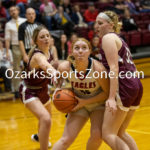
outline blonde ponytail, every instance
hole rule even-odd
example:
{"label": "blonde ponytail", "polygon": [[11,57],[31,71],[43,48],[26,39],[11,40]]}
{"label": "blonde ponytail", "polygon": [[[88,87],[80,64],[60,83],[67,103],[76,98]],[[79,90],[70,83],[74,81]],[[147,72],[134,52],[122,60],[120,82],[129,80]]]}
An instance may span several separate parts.
{"label": "blonde ponytail", "polygon": [[115,25],[113,26],[114,32],[119,33],[120,33],[121,28],[122,26],[122,22],[119,22],[118,16],[115,12],[111,11],[104,11],[104,13],[112,20],[108,22],[111,22]]}
{"label": "blonde ponytail", "polygon": [[115,29],[115,32],[119,34],[122,27],[122,22],[118,22]]}

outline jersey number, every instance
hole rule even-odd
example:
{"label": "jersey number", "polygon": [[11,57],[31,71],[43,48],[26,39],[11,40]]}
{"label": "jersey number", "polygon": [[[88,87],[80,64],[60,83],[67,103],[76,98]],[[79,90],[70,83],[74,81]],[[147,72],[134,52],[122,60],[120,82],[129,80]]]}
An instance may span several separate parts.
{"label": "jersey number", "polygon": [[92,93],[88,90],[79,90],[84,94],[90,94]]}
{"label": "jersey number", "polygon": [[128,47],[126,47],[127,53],[126,52],[127,60],[126,58],[127,63],[132,64],[134,64],[132,60],[131,59],[132,56],[131,55],[130,51]]}

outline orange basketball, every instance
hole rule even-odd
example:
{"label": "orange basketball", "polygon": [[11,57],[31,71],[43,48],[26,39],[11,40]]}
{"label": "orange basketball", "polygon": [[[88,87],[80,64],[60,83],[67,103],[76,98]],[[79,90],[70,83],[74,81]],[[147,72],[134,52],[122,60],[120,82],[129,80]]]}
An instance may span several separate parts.
{"label": "orange basketball", "polygon": [[55,92],[57,93],[54,93],[53,98],[53,102],[57,110],[58,110],[64,113],[68,113],[76,106],[78,102],[76,98],[75,100],[75,95],[71,90],[65,89],[61,89]]}

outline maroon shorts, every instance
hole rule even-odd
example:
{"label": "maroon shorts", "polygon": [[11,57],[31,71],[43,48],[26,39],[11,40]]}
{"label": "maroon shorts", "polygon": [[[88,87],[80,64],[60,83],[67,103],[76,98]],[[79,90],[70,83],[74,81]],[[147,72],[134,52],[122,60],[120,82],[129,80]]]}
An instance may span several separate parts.
{"label": "maroon shorts", "polygon": [[43,87],[39,89],[34,89],[31,87],[32,88],[27,87],[24,83],[21,83],[19,90],[22,102],[25,104],[30,102],[38,98],[43,104],[46,104],[50,99],[48,88],[47,86],[45,87]]}
{"label": "maroon shorts", "polygon": [[123,79],[119,79],[119,91],[118,96],[119,98],[120,96],[120,101],[118,97],[117,101],[117,102],[120,107],[120,108],[124,108],[125,111],[128,111],[130,109],[134,109],[138,108],[143,94],[143,87],[141,83],[140,79],[136,78],[131,78],[129,79],[125,78]]}

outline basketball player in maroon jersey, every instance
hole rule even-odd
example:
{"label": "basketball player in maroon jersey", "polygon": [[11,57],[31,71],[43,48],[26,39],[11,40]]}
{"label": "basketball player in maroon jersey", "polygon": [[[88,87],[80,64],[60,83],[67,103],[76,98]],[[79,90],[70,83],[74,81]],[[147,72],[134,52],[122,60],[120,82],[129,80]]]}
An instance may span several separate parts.
{"label": "basketball player in maroon jersey", "polygon": [[[138,150],[137,146],[135,142],[131,136],[127,133],[125,131],[135,111],[139,106],[142,96],[143,92],[143,88],[141,83],[139,79],[135,75],[136,68],[132,60],[130,51],[127,45],[117,33],[120,29],[120,25],[118,21],[118,16],[114,12],[110,11],[100,12],[97,17],[96,22],[96,29],[97,33],[102,40],[102,47],[100,53],[102,56],[102,61],[103,65],[108,69],[106,70],[113,72],[114,76],[110,78],[110,85],[109,96],[106,102],[106,109],[104,115],[103,125],[102,130],[102,136],[104,141],[114,150]],[[127,76],[129,72],[133,75],[129,79]],[[121,76],[119,75],[121,72]]]}
{"label": "basketball player in maroon jersey", "polygon": [[[105,101],[108,97],[109,81],[107,78],[94,78],[94,72],[97,71],[100,75],[102,71],[106,71],[106,70],[102,64],[95,60],[89,57],[91,50],[91,46],[89,42],[85,39],[83,38],[78,38],[72,45],[72,49],[73,51],[71,57],[70,55],[68,61],[66,61],[59,65],[58,70],[61,72],[68,72],[68,73],[72,72],[71,76],[67,77],[70,82],[74,92],[77,97],[78,101],[78,105],[74,108],[72,112],[68,114],[66,123],[63,135],[60,140],[56,143],[54,144],[53,149],[54,150],[66,150],[73,142],[82,128],[84,126],[88,119],[90,119],[91,123],[91,134],[86,147],[87,150],[97,150],[99,147],[102,141],[101,134],[102,124],[104,112],[105,104],[104,106]],[[75,71],[78,71],[77,76],[75,75]]]}
{"label": "basketball player in maroon jersey", "polygon": [[[52,66],[51,64],[50,64],[53,59],[50,48],[50,34],[48,30],[42,26],[38,26],[34,31],[33,34],[33,39],[35,46],[35,47],[30,50],[29,55],[29,61],[26,68],[27,72],[32,74],[22,81],[20,88],[20,92],[21,98],[26,107],[38,118],[39,122],[39,132],[36,138],[37,142],[39,139],[40,145],[40,149],[43,150],[47,150],[51,145],[50,141],[48,143],[51,123],[50,110],[51,112],[50,99],[48,89],[48,84],[50,84],[50,77],[46,78],[46,74],[48,69],[52,75],[55,75],[56,71]],[[35,70],[34,74],[32,73],[32,69],[36,69]],[[45,75],[44,79],[43,75]],[[33,75],[36,74],[36,76]]]}

